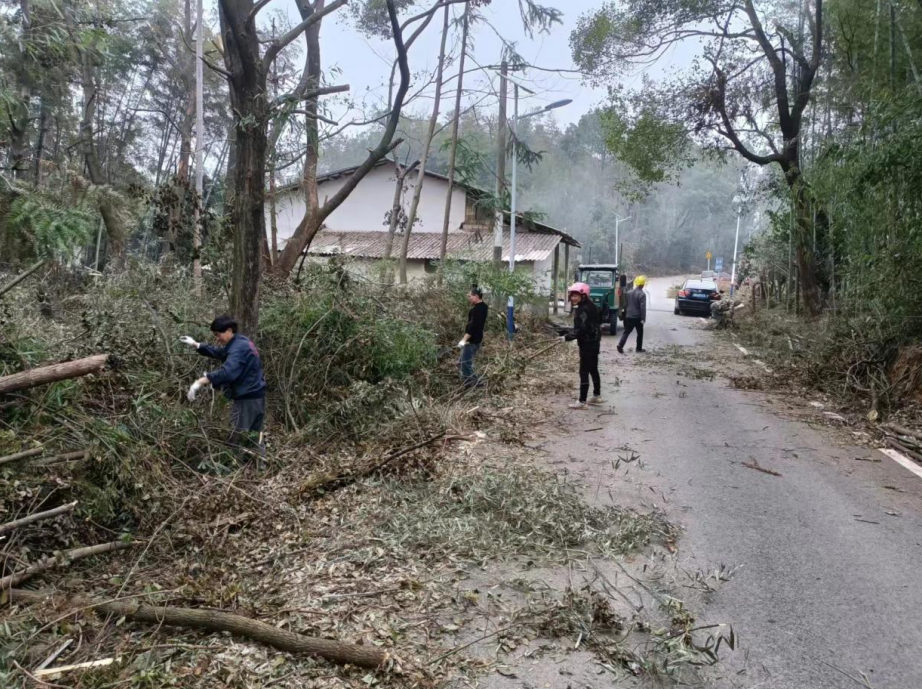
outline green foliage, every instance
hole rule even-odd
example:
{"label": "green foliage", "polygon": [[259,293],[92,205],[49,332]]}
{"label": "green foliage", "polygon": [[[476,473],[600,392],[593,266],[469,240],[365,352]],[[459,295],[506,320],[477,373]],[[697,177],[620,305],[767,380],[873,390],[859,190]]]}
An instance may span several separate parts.
{"label": "green foliage", "polygon": [[75,251],[92,241],[98,227],[99,215],[84,204],[76,205],[40,193],[24,193],[13,200],[7,221],[13,231],[19,233],[32,244],[35,254],[48,258],[71,259]]}
{"label": "green foliage", "polygon": [[680,169],[691,162],[689,154],[690,144],[684,127],[658,112],[648,98],[633,104],[624,99],[616,98],[610,106],[600,114],[600,120],[607,147],[618,158],[632,169],[639,184],[630,185],[631,179],[627,188],[637,194],[649,193],[653,184],[677,181]]}

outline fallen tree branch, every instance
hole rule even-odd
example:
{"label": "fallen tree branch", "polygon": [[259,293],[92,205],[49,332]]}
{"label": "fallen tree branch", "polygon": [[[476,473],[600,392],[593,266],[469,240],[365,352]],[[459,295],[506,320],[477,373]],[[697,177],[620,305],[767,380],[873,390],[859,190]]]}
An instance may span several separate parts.
{"label": "fallen tree branch", "polygon": [[23,451],[0,458],[0,466],[19,460],[40,455],[44,452],[44,448],[37,448],[29,450]]}
{"label": "fallen tree branch", "polygon": [[911,449],[901,442],[891,436],[887,436],[887,441],[890,446],[895,449],[911,458],[917,462],[922,463],[922,454]]}
{"label": "fallen tree branch", "polygon": [[83,376],[100,371],[108,363],[109,354],[101,354],[86,358],[32,369],[0,378],[0,394],[3,394],[59,381]]}
{"label": "fallen tree branch", "polygon": [[914,439],[916,441],[922,441],[922,431],[915,431],[896,424],[891,423],[885,425],[886,428],[891,430],[899,435]]}
{"label": "fallen tree branch", "polygon": [[[392,656],[379,648],[305,636],[240,615],[212,610],[189,609],[172,606],[154,606],[133,602],[113,601],[109,602],[95,601],[79,596],[68,599],[67,603],[75,607],[90,608],[102,616],[123,617],[132,621],[218,632],[226,632],[268,645],[286,652],[318,656],[338,664],[347,664],[373,669],[384,665]],[[12,602],[39,603],[53,599],[50,593],[15,589],[9,591]]]}
{"label": "fallen tree branch", "polygon": [[752,463],[744,462],[741,465],[745,467],[751,469],[770,475],[778,477],[782,477],[782,474],[776,471],[762,467],[755,459]]}
{"label": "fallen tree branch", "polygon": [[0,524],[0,535],[6,534],[26,525],[40,521],[54,518],[63,514],[71,512],[77,504],[77,501],[49,510],[32,514],[17,520],[12,521],[5,524]]}
{"label": "fallen tree branch", "polygon": [[45,264],[45,260],[41,260],[13,279],[0,289],[0,296],[1,296],[12,289],[30,276],[38,270]]}
{"label": "fallen tree branch", "polygon": [[0,591],[16,586],[36,575],[74,561],[85,558],[131,547],[136,544],[118,541],[97,545],[78,548],[45,558],[35,564],[6,576],[0,579]]}
{"label": "fallen tree branch", "polygon": [[408,454],[441,440],[449,441],[456,440],[469,440],[469,436],[448,436],[443,432],[411,446],[392,453],[380,461],[348,473],[340,474],[325,473],[314,477],[310,477],[301,484],[300,494],[315,492],[320,490],[327,491],[337,490],[352,484],[364,477],[375,473],[397,459]]}

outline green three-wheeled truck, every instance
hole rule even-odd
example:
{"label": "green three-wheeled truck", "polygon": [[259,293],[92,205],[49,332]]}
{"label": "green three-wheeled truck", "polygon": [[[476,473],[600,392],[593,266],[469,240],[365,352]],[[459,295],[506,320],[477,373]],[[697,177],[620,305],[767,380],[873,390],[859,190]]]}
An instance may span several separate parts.
{"label": "green three-wheeled truck", "polygon": [[588,284],[590,288],[590,297],[600,310],[602,325],[608,324],[612,336],[617,334],[619,319],[624,320],[626,305],[626,276],[621,275],[617,265],[607,264],[586,264],[578,266],[576,281]]}

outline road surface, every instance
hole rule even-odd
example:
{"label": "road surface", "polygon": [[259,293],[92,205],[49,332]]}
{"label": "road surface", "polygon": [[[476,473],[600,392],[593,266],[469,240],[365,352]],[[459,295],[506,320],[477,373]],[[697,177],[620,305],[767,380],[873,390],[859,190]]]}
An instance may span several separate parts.
{"label": "road surface", "polygon": [[[742,354],[732,347],[718,347],[700,318],[673,316],[673,302],[664,295],[672,280],[659,279],[648,282],[647,355],[633,353],[633,341],[619,357],[612,337],[603,342],[602,364],[603,390],[617,413],[567,411],[565,419],[574,436],[567,439],[568,474],[577,474],[594,487],[594,494],[649,506],[653,501],[686,529],[680,541],[679,567],[709,572],[721,565],[741,568],[704,603],[698,624],[725,622],[733,625],[742,645],[713,671],[707,686],[776,689],[816,689],[868,686],[878,689],[916,689],[922,687],[922,480],[877,451],[847,444],[848,433],[805,421],[811,415],[821,415],[803,397],[747,392],[730,388],[726,379],[701,377],[685,359],[669,363],[662,352],[719,351],[732,365],[743,365]],[[626,476],[611,469],[612,447],[630,446],[640,454],[645,470]],[[579,428],[604,428],[581,436]],[[778,476],[755,470],[755,465],[777,472]],[[573,446],[583,448],[575,458]]]}

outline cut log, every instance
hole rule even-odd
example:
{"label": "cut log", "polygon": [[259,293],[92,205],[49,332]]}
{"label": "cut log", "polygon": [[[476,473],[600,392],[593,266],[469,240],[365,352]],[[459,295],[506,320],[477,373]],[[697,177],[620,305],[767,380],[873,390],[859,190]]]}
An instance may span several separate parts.
{"label": "cut log", "polygon": [[109,354],[102,354],[78,360],[32,369],[0,378],[0,394],[4,394],[34,387],[41,385],[74,378],[97,372],[103,369],[109,358]]}
{"label": "cut log", "polygon": [[[258,642],[286,652],[318,656],[340,665],[353,665],[365,668],[379,668],[391,658],[389,653],[379,648],[310,637],[286,630],[240,615],[218,611],[183,608],[172,606],[153,606],[131,601],[95,601],[79,596],[68,599],[66,603],[76,609],[92,609],[102,616],[111,616],[150,624],[199,629],[214,632],[226,632]],[[54,600],[49,593],[12,589],[8,592],[13,602],[34,603]]]}
{"label": "cut log", "polygon": [[0,535],[6,534],[26,525],[40,521],[54,518],[63,514],[71,512],[77,504],[77,501],[49,510],[32,514],[17,520],[4,524],[0,525]]}
{"label": "cut log", "polygon": [[36,575],[74,561],[85,558],[131,547],[136,544],[118,541],[70,550],[55,556],[48,556],[35,564],[0,579],[0,591],[16,586]]}
{"label": "cut log", "polygon": [[0,466],[19,460],[40,455],[44,452],[44,448],[37,448],[29,450],[23,451],[0,458]]}
{"label": "cut log", "polygon": [[12,289],[21,282],[26,279],[38,270],[45,264],[45,260],[41,260],[22,273],[2,287],[0,287],[0,296],[1,296]]}

